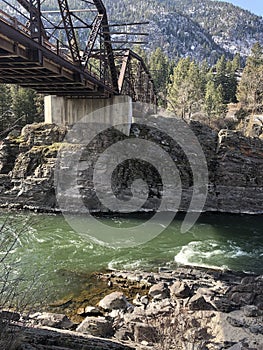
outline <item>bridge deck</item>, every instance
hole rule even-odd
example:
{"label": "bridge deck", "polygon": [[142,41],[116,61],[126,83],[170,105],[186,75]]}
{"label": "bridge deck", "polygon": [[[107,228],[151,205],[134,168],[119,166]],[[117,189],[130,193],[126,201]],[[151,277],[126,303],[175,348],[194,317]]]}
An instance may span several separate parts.
{"label": "bridge deck", "polygon": [[100,80],[88,71],[83,71],[80,66],[74,65],[69,56],[58,55],[56,47],[47,42],[40,45],[29,36],[26,32],[27,28],[24,27],[16,21],[14,24],[7,22],[13,19],[0,10],[0,83],[12,83],[35,89],[38,93],[64,95],[66,94],[80,96],[103,97],[108,97],[109,94],[116,93],[110,85]]}
{"label": "bridge deck", "polygon": [[[135,101],[156,103],[156,96],[153,81],[149,72],[141,57],[129,49],[122,47],[118,48],[113,46],[111,39],[106,10],[101,0],[91,0],[86,3],[92,4],[92,22],[89,18],[86,22],[76,16],[70,8],[68,0],[56,0],[59,7],[58,23],[54,23],[46,18],[41,11],[42,0],[17,0],[18,4],[22,5],[25,11],[29,12],[24,18],[21,11],[17,14],[17,18],[12,15],[0,10],[0,83],[17,84],[24,87],[31,88],[42,94],[74,97],[106,98],[116,95],[129,95]],[[82,23],[87,40],[85,48],[81,50],[76,38],[76,30],[83,27],[78,27],[78,23]],[[54,35],[57,29],[61,30],[62,39]],[[73,24],[72,17],[77,18],[77,22]],[[11,6],[13,10],[17,8]]]}

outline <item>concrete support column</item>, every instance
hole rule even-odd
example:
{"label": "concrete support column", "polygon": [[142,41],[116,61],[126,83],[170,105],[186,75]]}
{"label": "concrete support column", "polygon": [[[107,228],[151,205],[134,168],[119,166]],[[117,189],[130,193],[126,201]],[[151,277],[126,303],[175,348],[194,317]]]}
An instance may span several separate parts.
{"label": "concrete support column", "polygon": [[[129,130],[132,120],[132,98],[126,95],[120,96],[113,96],[112,98],[104,99],[81,99],[50,95],[51,96],[45,96],[44,103],[45,119],[45,123],[67,124],[71,125],[79,121],[83,118],[89,115],[88,121],[93,122],[98,122],[97,118],[92,116],[92,112],[101,109],[100,119],[103,123],[111,125],[116,124],[127,124]],[[130,132],[126,128],[125,132]]]}

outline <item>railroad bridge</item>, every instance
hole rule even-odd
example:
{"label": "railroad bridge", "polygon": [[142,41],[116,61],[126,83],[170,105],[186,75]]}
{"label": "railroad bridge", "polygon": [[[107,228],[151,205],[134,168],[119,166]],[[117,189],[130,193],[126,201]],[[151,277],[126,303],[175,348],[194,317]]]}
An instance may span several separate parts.
{"label": "railroad bridge", "polygon": [[[76,10],[70,7],[71,0],[57,0],[53,1],[43,0],[0,0],[2,4],[0,11],[0,83],[17,84],[23,87],[31,88],[45,95],[45,118],[46,122],[69,123],[74,123],[85,114],[99,108],[121,102],[141,101],[155,105],[156,99],[153,81],[142,58],[132,50],[125,47],[128,35],[132,35],[137,38],[147,33],[133,33],[129,27],[133,23],[125,23],[125,33],[121,24],[109,24],[105,7],[101,0],[79,0],[80,7]],[[137,27],[143,23],[134,23]]]}

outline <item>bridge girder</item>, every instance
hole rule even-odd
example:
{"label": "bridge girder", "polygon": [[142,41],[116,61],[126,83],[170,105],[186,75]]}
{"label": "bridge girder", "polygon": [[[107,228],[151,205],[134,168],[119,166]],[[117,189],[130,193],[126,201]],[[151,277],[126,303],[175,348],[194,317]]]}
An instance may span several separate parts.
{"label": "bridge girder", "polygon": [[[0,82],[12,83],[33,88],[40,93],[88,97],[108,97],[112,95],[125,94],[129,95],[135,100],[141,100],[149,102],[154,102],[154,87],[149,73],[142,59],[131,50],[115,52],[112,45],[110,28],[105,7],[101,0],[93,0],[89,1],[97,13],[92,24],[86,24],[82,19],[78,18],[89,30],[85,50],[81,51],[76,38],[76,28],[74,24],[75,15],[69,5],[68,0],[58,0],[59,11],[61,20],[67,39],[71,57],[61,51],[62,47],[51,41],[52,35],[48,30],[41,8],[42,0],[15,0],[24,7],[29,14],[30,20],[28,24],[22,24],[13,15],[9,15],[0,10]],[[92,60],[97,60],[99,64],[99,76],[90,69]],[[54,25],[54,32],[58,27]]]}

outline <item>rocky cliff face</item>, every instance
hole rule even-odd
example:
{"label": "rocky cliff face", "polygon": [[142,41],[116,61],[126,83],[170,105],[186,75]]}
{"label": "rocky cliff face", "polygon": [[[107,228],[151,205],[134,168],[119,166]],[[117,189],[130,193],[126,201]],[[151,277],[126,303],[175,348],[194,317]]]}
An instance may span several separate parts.
{"label": "rocky cliff face", "polygon": [[[1,207],[26,208],[42,210],[59,210],[54,185],[54,171],[57,164],[58,151],[62,148],[63,152],[74,155],[74,149],[80,147],[76,141],[72,144],[62,143],[67,131],[66,127],[49,124],[33,124],[25,127],[19,136],[11,134],[0,143],[0,203]],[[208,127],[193,121],[189,126],[196,136],[205,154],[209,175],[208,194],[204,210],[240,213],[263,213],[263,141],[258,139],[249,139],[234,131],[221,130],[218,135]],[[180,175],[182,191],[180,210],[187,210],[193,194],[194,179],[192,167],[186,154],[188,149],[179,146],[175,139],[163,134],[160,130],[168,123],[171,130],[177,127],[170,118],[157,118],[149,121],[146,127],[137,122],[133,124],[129,138],[134,140],[143,139],[155,143],[173,159]],[[120,163],[113,172],[111,185],[114,195],[121,200],[131,199],[131,185],[134,180],[141,178],[148,184],[148,194],[147,199],[141,209],[142,211],[157,210],[161,202],[163,191],[163,185],[160,173],[150,164],[142,160],[138,152],[138,159],[131,159]],[[101,212],[109,211],[99,200],[93,185],[93,168],[99,156],[110,146],[128,137],[115,129],[110,129],[105,132],[97,135],[83,151],[79,161],[81,170],[77,172],[78,195],[90,210]],[[79,211],[72,194],[66,188],[63,194],[68,205],[67,210],[74,211]],[[172,210],[173,198],[168,198],[167,210]],[[76,171],[69,166],[67,176],[71,176]],[[199,155],[194,153],[192,160],[198,163]],[[105,170],[105,163],[98,169],[102,174]],[[153,153],[149,155],[153,159],[157,156]],[[162,166],[167,166],[164,158]],[[191,151],[191,144],[187,146]],[[107,165],[111,167],[110,160]]]}

